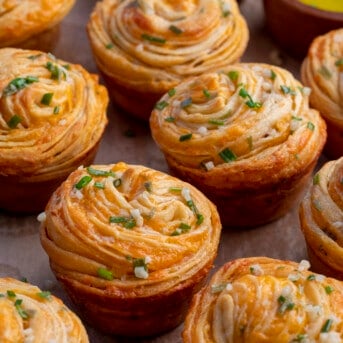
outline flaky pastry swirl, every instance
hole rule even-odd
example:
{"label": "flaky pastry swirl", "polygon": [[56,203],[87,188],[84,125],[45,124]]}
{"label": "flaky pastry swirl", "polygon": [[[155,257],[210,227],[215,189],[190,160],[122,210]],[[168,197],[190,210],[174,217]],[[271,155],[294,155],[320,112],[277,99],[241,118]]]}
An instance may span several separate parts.
{"label": "flaky pastry swirl", "polygon": [[53,296],[48,292],[42,292],[38,287],[9,278],[0,278],[0,341],[4,343],[24,343],[28,342],[33,343],[49,342],[62,343],[89,343],[87,333],[78,317],[64,305],[61,300]]}
{"label": "flaky pastry swirl", "polygon": [[52,27],[62,20],[62,19],[71,9],[75,2],[75,0],[55,0],[52,2],[49,0],[0,0],[0,47],[5,47],[17,45],[19,43],[24,42],[29,38],[46,30]]}
{"label": "flaky pastry swirl", "polygon": [[69,173],[80,165],[82,160],[99,142],[107,122],[106,113],[108,98],[106,89],[98,83],[97,76],[90,74],[80,66],[68,63],[57,59],[50,54],[46,54],[38,51],[5,48],[0,50],[1,71],[0,80],[0,174],[6,176],[19,175],[23,178],[30,177],[30,181],[37,179],[44,180],[63,175]]}
{"label": "flaky pastry swirl", "polygon": [[161,98],[151,115],[150,122],[153,138],[164,153],[169,163],[181,170],[184,175],[192,173],[198,182],[217,189],[230,188],[241,188],[243,179],[245,188],[259,187],[296,175],[314,162],[318,157],[326,138],[325,125],[318,112],[308,107],[308,89],[303,87],[287,70],[264,64],[236,64],[215,73],[209,73],[184,81]]}
{"label": "flaky pastry swirl", "polygon": [[120,163],[114,165],[104,166],[95,166],[73,172],[51,198],[46,208],[46,218],[41,227],[41,238],[43,246],[49,255],[52,267],[57,274],[92,292],[117,297],[145,297],[169,291],[190,279],[213,259],[216,253],[221,228],[218,215],[214,207],[204,195],[190,185],[168,175],[142,166],[133,166]]}
{"label": "flaky pastry swirl", "polygon": [[312,106],[319,110],[323,116],[343,129],[343,29],[338,29],[316,38],[311,45],[307,56],[302,65],[301,75],[302,81],[312,89],[310,99]]}
{"label": "flaky pastry swirl", "polygon": [[343,237],[342,233],[343,227],[343,156],[342,158],[328,162],[320,169],[313,179],[313,185],[302,202],[300,212],[301,226],[308,244],[311,249],[327,264],[334,270],[341,272],[341,279],[343,276]]}
{"label": "flaky pastry swirl", "polygon": [[248,32],[246,22],[240,14],[238,6],[235,0],[208,1],[202,0],[190,1],[148,0],[104,0],[97,3],[88,24],[88,32],[97,63],[102,71],[119,82],[141,91],[150,91],[158,93],[163,93],[187,76],[198,75],[206,71],[224,66],[237,61],[244,52],[248,38]]}
{"label": "flaky pastry swirl", "polygon": [[342,282],[308,271],[309,263],[303,260],[300,264],[294,262],[278,260],[262,257],[255,257],[235,260],[224,265],[213,277],[208,286],[203,288],[194,298],[186,320],[183,335],[185,343],[208,343],[275,342],[281,343],[298,342],[342,342],[343,312],[342,308],[343,296],[343,286]]}

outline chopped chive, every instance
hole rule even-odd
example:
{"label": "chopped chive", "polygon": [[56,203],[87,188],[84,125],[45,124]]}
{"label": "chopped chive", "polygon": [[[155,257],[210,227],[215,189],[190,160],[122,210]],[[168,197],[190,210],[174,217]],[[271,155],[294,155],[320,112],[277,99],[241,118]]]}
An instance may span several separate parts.
{"label": "chopped chive", "polygon": [[121,186],[122,182],[122,181],[119,177],[117,180],[116,178],[113,182],[113,185],[117,188]]}
{"label": "chopped chive", "polygon": [[278,311],[281,314],[285,313],[285,311],[289,311],[293,309],[295,306],[295,304],[286,299],[287,298],[282,295],[281,294],[277,300],[280,305]]}
{"label": "chopped chive", "polygon": [[101,278],[106,280],[111,281],[114,279],[113,273],[109,270],[105,268],[101,267],[97,269],[97,275]]}
{"label": "chopped chive", "polygon": [[209,124],[218,125],[216,126],[221,126],[225,124],[225,121],[223,120],[216,119],[212,119],[208,121]]}
{"label": "chopped chive", "polygon": [[182,142],[188,140],[190,140],[192,137],[192,133],[188,133],[188,134],[181,135],[179,138],[179,141]]}
{"label": "chopped chive", "polygon": [[127,218],[125,217],[118,217],[112,216],[109,218],[109,222],[112,223],[123,223],[127,221]]}
{"label": "chopped chive", "polygon": [[94,182],[94,187],[95,187],[99,189],[105,189],[105,184],[101,182]]}
{"label": "chopped chive", "polygon": [[22,121],[22,118],[20,116],[16,115],[12,116],[10,120],[7,123],[8,127],[12,129],[16,128],[18,124]]}
{"label": "chopped chive", "polygon": [[206,98],[210,98],[211,96],[210,92],[206,89],[203,89],[203,93]]}
{"label": "chopped chive", "polygon": [[169,105],[168,102],[167,102],[163,100],[164,101],[161,101],[157,103],[156,102],[155,108],[159,110],[162,110]]}
{"label": "chopped chive", "polygon": [[226,163],[234,161],[238,158],[237,157],[230,149],[226,148],[220,152],[219,155]]}
{"label": "chopped chive", "polygon": [[300,117],[292,116],[291,119],[294,120],[298,121],[302,121],[302,118]]}
{"label": "chopped chive", "polygon": [[51,298],[51,292],[49,291],[42,291],[38,293],[37,292],[37,296],[41,297],[41,298],[50,300]]}
{"label": "chopped chive", "polygon": [[130,218],[122,225],[127,229],[131,229],[135,227],[136,226],[136,222],[134,218]]}
{"label": "chopped chive", "polygon": [[316,279],[315,275],[313,274],[312,274],[308,276],[307,279],[307,280],[312,281]]}
{"label": "chopped chive", "polygon": [[253,108],[257,109],[262,107],[262,104],[259,102],[255,102],[247,91],[244,87],[242,87],[239,92],[239,96],[240,96],[244,99],[248,98],[248,102],[247,100],[245,103],[249,108]]}
{"label": "chopped chive", "polygon": [[84,176],[75,184],[75,188],[79,190],[80,190],[90,183],[92,181],[92,177],[88,175],[85,176]]}
{"label": "chopped chive", "polygon": [[289,87],[285,85],[281,85],[280,87],[281,91],[285,94],[295,95],[297,93]]}
{"label": "chopped chive", "polygon": [[315,126],[312,122],[308,122],[307,124],[307,128],[311,130],[312,131],[314,131],[315,127]]}
{"label": "chopped chive", "polygon": [[52,62],[48,61],[45,67],[50,71],[51,75],[51,79],[60,81],[61,80],[63,79],[64,81],[66,78],[66,74],[64,70],[57,65],[54,65]]}
{"label": "chopped chive", "polygon": [[17,299],[14,304],[17,311],[21,318],[26,319],[30,318],[29,317],[28,313],[24,310],[21,306],[23,300],[21,299]]}
{"label": "chopped chive", "polygon": [[66,70],[70,70],[71,66],[70,68],[70,64],[66,64],[62,66],[64,67],[62,68],[68,69]]}
{"label": "chopped chive", "polygon": [[196,214],[197,218],[196,225],[198,225],[202,224],[204,220],[204,216],[202,214],[198,213]]}
{"label": "chopped chive", "polygon": [[331,294],[334,290],[334,288],[332,286],[328,285],[329,286],[325,286],[325,291],[327,294]]}
{"label": "chopped chive", "polygon": [[109,222],[112,223],[122,224],[123,227],[127,229],[131,229],[136,226],[136,222],[134,218],[130,217],[118,217],[112,216],[109,218]]}
{"label": "chopped chive", "polygon": [[170,117],[172,116],[165,118],[165,121],[168,122],[174,122],[175,121],[175,117]]}
{"label": "chopped chive", "polygon": [[16,296],[15,292],[11,290],[7,290],[7,296],[11,298],[16,297]]}
{"label": "chopped chive", "polygon": [[53,114],[58,114],[60,110],[60,107],[59,106],[55,106],[53,110]]}
{"label": "chopped chive", "polygon": [[152,191],[152,183],[149,181],[148,181],[144,183],[144,187],[150,194]]}
{"label": "chopped chive", "polygon": [[41,56],[42,56],[41,52],[40,54],[28,56],[27,58],[31,60],[34,60],[40,57]]}
{"label": "chopped chive", "polygon": [[169,97],[171,97],[175,95],[176,93],[176,92],[175,88],[173,88],[169,90],[168,93]]}
{"label": "chopped chive", "polygon": [[320,181],[320,174],[318,173],[316,173],[313,178],[313,185],[318,185]]}
{"label": "chopped chive", "polygon": [[115,173],[113,171],[109,170],[110,171],[99,170],[91,167],[87,167],[87,171],[90,175],[95,176],[103,176],[107,177],[111,176],[115,177]]}
{"label": "chopped chive", "polygon": [[183,230],[190,230],[191,229],[191,225],[190,227],[189,225],[184,223],[180,223],[179,228],[181,228]]}
{"label": "chopped chive", "polygon": [[182,188],[175,187],[171,187],[170,186],[169,191],[174,192],[181,192],[182,190]]}
{"label": "chopped chive", "polygon": [[327,319],[323,326],[321,330],[322,333],[326,333],[329,332],[333,323],[333,320],[331,319]]}
{"label": "chopped chive", "polygon": [[12,95],[16,93],[22,89],[35,82],[37,82],[40,80],[36,77],[32,76],[29,76],[25,77],[20,77],[16,78],[9,82],[9,84],[4,88],[3,93],[5,96]]}
{"label": "chopped chive", "polygon": [[28,279],[25,277],[23,277],[19,280],[25,283],[28,283]]}
{"label": "chopped chive", "polygon": [[50,105],[51,101],[52,101],[53,95],[55,93],[45,93],[42,98],[40,102],[42,103],[40,104],[48,105],[46,106]]}
{"label": "chopped chive", "polygon": [[105,47],[106,49],[110,49],[114,47],[114,44],[112,43],[108,43],[110,44],[106,44]]}
{"label": "chopped chive", "polygon": [[305,334],[299,334],[291,341],[294,342],[303,342],[308,336]]}
{"label": "chopped chive", "polygon": [[152,36],[148,34],[146,34],[145,33],[141,35],[141,38],[148,41],[155,43],[164,44],[166,43],[166,39],[158,37]]}
{"label": "chopped chive", "polygon": [[171,236],[176,236],[189,232],[191,230],[191,226],[188,226],[190,225],[184,223],[180,223],[179,227],[173,232],[172,232]]}
{"label": "chopped chive", "polygon": [[239,74],[237,71],[230,71],[229,70],[228,75],[232,82],[233,80],[233,82],[237,81]]}
{"label": "chopped chive", "polygon": [[341,59],[338,59],[335,63],[336,66],[342,66],[343,64],[343,58],[339,58]]}
{"label": "chopped chive", "polygon": [[132,263],[134,268],[137,267],[144,267],[145,270],[148,271],[148,267],[146,262],[145,259],[146,258],[132,258]]}
{"label": "chopped chive", "polygon": [[178,35],[183,33],[183,30],[178,27],[174,25],[170,25],[169,28],[169,30]]}
{"label": "chopped chive", "polygon": [[181,108],[184,108],[190,106],[192,103],[192,98],[190,97],[185,99],[180,103]]}
{"label": "chopped chive", "polygon": [[332,75],[332,74],[328,68],[324,65],[317,71],[326,79],[331,79]]}
{"label": "chopped chive", "polygon": [[273,70],[270,70],[270,79],[274,81],[276,79],[277,75]]}
{"label": "chopped chive", "polygon": [[232,114],[232,110],[230,109],[231,110],[227,110],[229,111],[218,119],[225,119],[229,118]]}

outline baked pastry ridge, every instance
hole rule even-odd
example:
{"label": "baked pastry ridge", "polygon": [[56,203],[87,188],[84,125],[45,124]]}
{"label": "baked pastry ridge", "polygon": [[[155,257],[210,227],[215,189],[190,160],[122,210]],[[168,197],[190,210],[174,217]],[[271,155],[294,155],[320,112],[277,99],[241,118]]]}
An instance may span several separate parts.
{"label": "baked pastry ridge", "polygon": [[287,343],[292,342],[341,342],[343,321],[342,300],[343,285],[341,281],[311,272],[309,268],[309,262],[304,260],[299,263],[262,257],[254,257],[235,260],[227,263],[216,272],[208,285],[195,295],[186,319],[183,337],[185,343],[269,342]]}
{"label": "baked pastry ridge", "polygon": [[104,331],[123,335],[140,336],[156,334],[170,329],[181,323],[191,296],[200,286],[210,269],[216,255],[221,226],[215,207],[194,187],[168,175],[142,166],[131,166],[122,163],[107,166],[93,166],[75,171],[52,196],[45,211],[46,215],[41,227],[41,242],[49,257],[52,270],[65,287],[71,297],[79,306],[87,321]]}
{"label": "baked pastry ridge", "polygon": [[[208,196],[218,207],[224,224],[232,220],[238,207],[234,203],[238,201],[245,207],[245,213],[253,213],[249,218],[239,210],[241,219],[256,218],[258,224],[280,216],[280,208],[283,215],[296,200],[296,195],[291,199],[287,196],[299,194],[312,171],[326,139],[326,127],[318,112],[310,108],[308,104],[309,89],[303,86],[286,70],[266,64],[243,64],[229,66],[222,70],[186,80],[168,92],[157,102],[150,119],[152,136],[164,154],[171,170],[179,177],[194,184]],[[269,213],[261,212],[262,207],[271,209]],[[231,206],[233,211],[225,218]]]}
{"label": "baked pastry ridge", "polygon": [[64,305],[62,301],[52,295],[47,291],[42,291],[36,286],[10,278],[0,278],[0,341],[3,343],[23,343],[46,342],[67,343],[89,343],[86,331],[78,317]]}

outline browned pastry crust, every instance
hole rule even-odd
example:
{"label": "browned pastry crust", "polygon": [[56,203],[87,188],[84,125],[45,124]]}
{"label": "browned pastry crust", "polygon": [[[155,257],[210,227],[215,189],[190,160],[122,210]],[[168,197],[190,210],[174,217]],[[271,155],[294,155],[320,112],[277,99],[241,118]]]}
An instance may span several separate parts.
{"label": "browned pastry crust", "polygon": [[108,100],[107,91],[103,86],[99,85],[97,76],[90,74],[80,66],[71,64],[57,59],[50,54],[46,54],[39,51],[4,48],[0,50],[1,72],[0,79],[0,183],[1,187],[0,198],[0,208],[11,211],[28,212],[35,212],[43,210],[51,194],[66,177],[81,164],[88,164],[93,161],[100,140],[107,122],[106,111]]}
{"label": "browned pastry crust", "polygon": [[61,282],[72,299],[79,307],[86,321],[103,331],[118,335],[137,336],[154,335],[171,329],[182,322],[192,296],[201,286],[209,271],[217,252],[221,227],[219,217],[215,207],[204,195],[192,186],[166,174],[141,166],[135,166],[120,163],[113,165],[92,167],[75,171],[69,177],[54,193],[49,202],[45,211],[46,215],[41,227],[41,242],[49,257],[52,270]]}
{"label": "browned pastry crust", "polygon": [[249,343],[262,342],[266,343],[313,342],[324,343],[322,342],[339,343],[343,338],[342,328],[343,322],[343,283],[335,279],[326,277],[307,270],[310,265],[306,260],[299,263],[262,257],[236,259],[222,266],[213,277],[208,285],[195,295],[186,318],[183,334],[183,343]]}
{"label": "browned pastry crust", "polygon": [[3,0],[0,4],[0,47],[17,47],[31,49],[36,49],[50,52],[57,40],[59,31],[57,24],[69,13],[76,0],[54,0],[53,3],[49,0]]}
{"label": "browned pastry crust", "polygon": [[311,87],[312,91],[310,98],[311,105],[319,111],[327,123],[328,137],[324,150],[325,154],[333,159],[343,156],[343,97],[342,93],[343,85],[343,29],[338,29],[316,38],[312,43],[309,49],[307,56],[303,62],[301,70],[301,78],[305,85]]}
{"label": "browned pastry crust", "polygon": [[314,270],[339,279],[343,280],[343,242],[342,238],[343,222],[343,157],[338,160],[327,162],[314,177],[313,184],[311,188],[302,202],[300,209],[300,219],[301,227],[307,243],[309,257]]}
{"label": "browned pastry crust", "polygon": [[284,214],[294,205],[301,196],[322,149],[326,138],[325,124],[317,111],[309,108],[307,91],[287,70],[264,64],[236,64],[215,73],[210,73],[184,81],[160,99],[151,115],[150,124],[153,138],[164,153],[171,170],[179,177],[193,184],[202,191],[217,205],[223,225],[230,226],[256,226],[278,218]]}
{"label": "browned pastry crust", "polygon": [[104,0],[97,3],[87,26],[90,41],[97,64],[107,82],[109,91],[115,101],[125,110],[143,119],[148,119],[154,104],[162,95],[186,77],[202,74],[207,71],[222,67],[239,60],[246,47],[248,39],[248,30],[246,22],[239,12],[239,8],[235,0],[208,1],[202,0],[195,2],[191,0],[155,0],[151,1],[139,0]]}
{"label": "browned pastry crust", "polygon": [[28,343],[32,342],[77,343],[89,343],[86,331],[78,317],[64,305],[62,301],[49,293],[51,292],[42,291],[36,286],[10,278],[0,278],[0,342],[5,343]]}

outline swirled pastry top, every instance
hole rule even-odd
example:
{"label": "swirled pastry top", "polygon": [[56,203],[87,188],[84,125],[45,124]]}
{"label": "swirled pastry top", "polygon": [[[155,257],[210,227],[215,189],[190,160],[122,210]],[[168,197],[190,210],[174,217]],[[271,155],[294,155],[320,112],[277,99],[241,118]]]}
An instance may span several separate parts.
{"label": "swirled pastry top", "polygon": [[9,278],[0,278],[0,341],[4,343],[37,343],[44,342],[67,343],[89,343],[87,334],[79,318],[65,306],[61,300],[53,296],[48,291],[41,291],[38,287]]}
{"label": "swirled pastry top", "polygon": [[0,79],[0,174],[7,175],[47,174],[78,167],[73,165],[79,155],[85,153],[99,141],[107,122],[106,113],[108,98],[106,88],[98,84],[97,76],[90,74],[80,66],[67,63],[57,59],[53,55],[34,51],[8,48],[0,49],[1,74]]}
{"label": "swirled pastry top", "polygon": [[299,264],[292,262],[259,257],[236,260],[226,264],[215,274],[209,285],[196,295],[186,320],[183,336],[185,343],[195,342],[202,343],[276,342],[280,343],[299,342],[326,342],[337,343],[343,340],[343,286],[342,282],[306,270],[309,266],[308,261],[303,261]]}
{"label": "swirled pastry top", "polygon": [[312,43],[309,49],[308,54],[302,65],[301,77],[303,82],[307,85],[312,88],[312,93],[310,99],[313,106],[317,109],[326,117],[334,122],[340,123],[340,126],[343,126],[343,29],[338,29],[316,38]]}
{"label": "swirled pastry top", "polygon": [[[246,182],[270,182],[276,177],[287,177],[310,163],[313,159],[326,137],[325,125],[318,112],[309,108],[308,101],[308,88],[304,88],[287,70],[264,64],[236,64],[228,67],[221,71],[206,74],[186,80],[165,94],[156,105],[151,115],[150,122],[153,137],[167,157],[174,160],[179,166],[211,175],[216,183],[214,175],[225,172],[230,183],[241,182],[242,171],[247,174]],[[255,170],[271,170],[271,165],[273,170],[269,178]]]}
{"label": "swirled pastry top", "polygon": [[73,172],[66,181],[53,195],[46,208],[46,219],[42,225],[42,243],[55,266],[63,269],[63,274],[82,283],[92,284],[92,288],[100,288],[118,296],[123,293],[127,296],[153,294],[170,289],[188,280],[211,261],[216,254],[221,227],[216,209],[208,199],[193,186],[161,172],[141,166],[133,166],[120,163],[113,165],[94,166]]}
{"label": "swirled pastry top", "polygon": [[12,46],[22,42],[33,36],[46,30],[52,27],[60,21],[71,9],[75,2],[75,0],[54,0],[53,2],[49,0],[0,0],[0,47]]}
{"label": "swirled pastry top", "polygon": [[125,84],[129,83],[136,88],[144,90],[148,87],[152,90],[160,93],[173,86],[185,77],[202,73],[237,61],[243,53],[246,47],[248,38],[248,29],[244,19],[240,14],[236,0],[207,1],[203,0],[172,0],[104,0],[97,3],[88,24],[88,31],[93,49],[98,63],[102,71]]}
{"label": "swirled pastry top", "polygon": [[312,247],[318,247],[318,252],[325,255],[325,260],[337,270],[341,270],[343,265],[343,169],[343,156],[342,158],[326,163],[313,178],[313,184],[309,192],[304,199],[302,203],[303,217],[304,225],[302,225],[306,238],[310,243]]}

